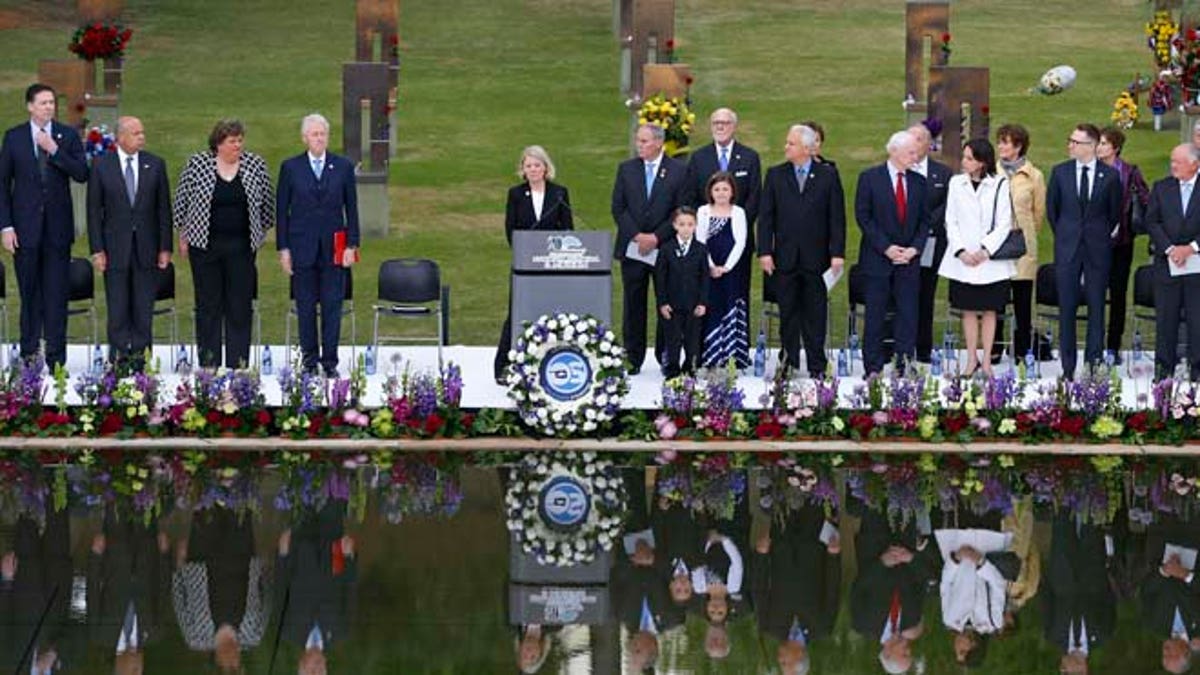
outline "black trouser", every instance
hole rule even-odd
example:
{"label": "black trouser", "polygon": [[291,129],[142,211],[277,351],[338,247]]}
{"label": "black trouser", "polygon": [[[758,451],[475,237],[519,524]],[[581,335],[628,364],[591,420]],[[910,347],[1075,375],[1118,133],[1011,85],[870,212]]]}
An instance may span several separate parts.
{"label": "black trouser", "polygon": [[666,350],[666,361],[663,365],[664,376],[669,378],[680,374],[679,360],[681,348],[684,353],[683,373],[693,374],[702,358],[701,335],[705,321],[704,317],[695,317],[694,308],[680,307],[672,307],[672,318],[661,320],[659,325],[665,334]]}
{"label": "black trouser", "polygon": [[[1011,354],[1014,363],[1021,363],[1033,345],[1037,343],[1032,321],[1034,281],[1028,280],[1012,279],[1011,284],[1011,298],[1016,327]],[[1004,319],[999,313],[997,317],[996,338],[992,352],[993,358],[999,358],[1003,352],[1003,345],[999,342],[1006,337]],[[1044,360],[1038,349],[1034,353],[1035,359]]]}
{"label": "black trouser", "polygon": [[508,353],[511,349],[511,320],[512,310],[511,283],[510,288],[509,299],[505,316],[497,346],[497,350],[494,360],[494,377],[498,380],[504,377],[507,367],[509,364]]}
{"label": "black trouser", "polygon": [[934,340],[934,315],[936,307],[936,296],[939,276],[937,266],[938,259],[935,259],[935,266],[927,268],[922,266],[920,276],[920,289],[916,343],[916,350],[917,360],[923,362],[930,362]]}
{"label": "black trouser", "polygon": [[809,375],[816,377],[824,374],[827,366],[825,351],[825,340],[827,317],[827,291],[821,274],[797,270],[785,272],[779,270],[776,274],[776,290],[780,311],[780,337],[788,365],[794,368],[799,368],[799,355],[802,341],[806,356]]}
{"label": "black trouser", "polygon": [[1181,320],[1187,320],[1187,354],[1192,380],[1200,379],[1200,276],[1190,275],[1172,277],[1164,260],[1155,264],[1155,300],[1156,322],[1155,358],[1156,376],[1160,379],[1173,376],[1177,359],[1179,325]]}
{"label": "black trouser", "polygon": [[1108,291],[1109,301],[1109,315],[1106,346],[1116,354],[1120,352],[1122,339],[1125,327],[1128,287],[1133,257],[1133,245],[1131,241],[1129,244],[1113,247],[1112,264],[1109,275]]}
{"label": "black trouser", "polygon": [[196,335],[200,366],[207,368],[217,367],[221,364],[222,340],[224,336],[224,365],[230,368],[249,367],[252,320],[252,300],[257,283],[254,252],[250,246],[248,235],[227,235],[210,233],[207,249],[191,248],[190,253],[196,304]]}
{"label": "black trouser", "polygon": [[[647,295],[654,277],[654,267],[637,261],[622,260],[621,269],[623,292],[623,309],[622,334],[626,357],[634,369],[640,369],[645,358],[647,321]],[[663,331],[660,323],[656,331],[655,348],[656,359],[662,359],[664,348]]]}
{"label": "black trouser", "polygon": [[[1089,367],[1103,361],[1105,295],[1107,291],[1107,277],[1111,262],[1109,256],[1105,255],[1096,261],[1088,257],[1082,245],[1073,259],[1068,261],[1055,261],[1055,273],[1059,304],[1059,324],[1060,358],[1065,379],[1073,379],[1077,363],[1076,324],[1078,307],[1082,300],[1087,306],[1087,324],[1085,362]],[[1084,279],[1083,298],[1080,297],[1079,280],[1082,273]]]}
{"label": "black trouser", "polygon": [[110,360],[117,362],[131,361],[140,369],[144,364],[144,353],[152,345],[152,330],[153,310],[161,275],[165,273],[156,266],[144,267],[138,265],[136,260],[131,260],[127,268],[119,270],[109,267],[105,273],[105,292],[108,311],[107,322],[107,333],[110,346]]}
{"label": "black trouser", "polygon": [[40,339],[45,338],[46,361],[52,372],[56,365],[65,363],[66,350],[67,309],[69,293],[69,277],[70,247],[54,245],[44,237],[38,246],[18,246],[14,255],[14,266],[21,300],[20,315],[20,351],[22,358],[30,358],[40,352]]}
{"label": "black trouser", "polygon": [[[332,239],[321,236],[316,260],[312,266],[294,266],[292,281],[298,321],[299,342],[302,356],[302,367],[307,370],[315,370],[318,362],[326,372],[336,371],[338,363],[338,347],[342,314],[342,304],[345,296],[347,269],[333,263]],[[317,309],[320,305],[320,347],[318,351]]]}

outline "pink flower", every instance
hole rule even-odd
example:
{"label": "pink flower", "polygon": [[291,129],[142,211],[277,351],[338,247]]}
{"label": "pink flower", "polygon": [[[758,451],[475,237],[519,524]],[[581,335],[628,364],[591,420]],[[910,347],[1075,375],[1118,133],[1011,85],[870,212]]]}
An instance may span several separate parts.
{"label": "pink flower", "polygon": [[[659,429],[660,438],[668,440],[673,439],[678,432],[678,430],[674,422],[668,419]],[[673,451],[665,451],[668,452],[675,452]]]}
{"label": "pink flower", "polygon": [[677,457],[677,451],[672,449],[661,451],[656,459],[660,464],[671,464]]}

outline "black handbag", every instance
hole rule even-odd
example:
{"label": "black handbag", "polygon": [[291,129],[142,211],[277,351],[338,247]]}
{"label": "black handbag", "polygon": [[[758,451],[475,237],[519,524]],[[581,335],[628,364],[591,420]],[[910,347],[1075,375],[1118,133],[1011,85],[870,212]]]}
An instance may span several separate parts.
{"label": "black handbag", "polygon": [[[1024,233],[1018,228],[1014,227],[996,251],[990,254],[991,260],[1015,260],[1024,256],[1027,251]],[[998,184],[994,198],[991,227],[989,229],[989,235],[995,228],[996,208],[998,204],[998,198],[1000,187],[1006,179],[1002,178]],[[1011,205],[1011,191],[1010,193],[1010,211],[1015,222],[1015,210]]]}

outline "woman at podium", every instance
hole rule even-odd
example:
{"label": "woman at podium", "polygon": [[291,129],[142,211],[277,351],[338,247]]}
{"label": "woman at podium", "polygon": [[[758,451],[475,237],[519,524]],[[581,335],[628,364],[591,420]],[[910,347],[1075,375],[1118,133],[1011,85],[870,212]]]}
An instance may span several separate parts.
{"label": "woman at podium", "polygon": [[[536,144],[523,149],[518,166],[518,175],[523,181],[508,190],[506,209],[505,230],[506,238],[511,248],[513,232],[517,230],[573,230],[573,223],[568,191],[565,187],[552,182],[555,176],[554,164],[545,149]],[[505,372],[508,365],[508,353],[511,347],[511,292],[494,362],[494,373],[497,384],[506,386]]]}

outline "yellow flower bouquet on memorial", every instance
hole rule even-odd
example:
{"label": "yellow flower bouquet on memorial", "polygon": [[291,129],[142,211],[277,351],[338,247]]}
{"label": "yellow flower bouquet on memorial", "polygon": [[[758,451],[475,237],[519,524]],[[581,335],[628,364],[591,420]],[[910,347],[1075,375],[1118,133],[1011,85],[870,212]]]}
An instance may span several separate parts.
{"label": "yellow flower bouquet on memorial", "polygon": [[1122,91],[1114,102],[1110,118],[1114,125],[1121,129],[1127,130],[1133,127],[1139,116],[1139,111],[1137,102],[1133,95],[1128,91]]}
{"label": "yellow flower bouquet on memorial", "polygon": [[638,124],[656,124],[665,130],[665,141],[664,150],[669,157],[684,153],[688,145],[689,137],[695,123],[695,114],[690,111],[688,99],[681,97],[666,97],[661,92],[642,103],[638,111]]}

